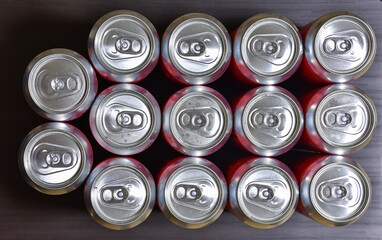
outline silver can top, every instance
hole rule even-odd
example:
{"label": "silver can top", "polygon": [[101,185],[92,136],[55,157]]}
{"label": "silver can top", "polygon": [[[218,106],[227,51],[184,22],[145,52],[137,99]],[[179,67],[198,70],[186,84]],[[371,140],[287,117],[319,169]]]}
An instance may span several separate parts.
{"label": "silver can top", "polygon": [[312,178],[309,190],[312,204],[315,210],[325,219],[338,224],[346,224],[353,221],[361,216],[367,208],[369,204],[371,196],[371,186],[368,178],[366,174],[354,165],[343,162],[332,162],[322,167]]}
{"label": "silver can top", "polygon": [[66,49],[52,49],[41,53],[34,58],[29,64],[24,75],[24,92],[27,100],[30,105],[38,114],[51,120],[60,121],[65,121],[74,119],[82,115],[90,106],[95,97],[98,88],[96,76],[92,67],[86,59],[76,52]]}
{"label": "silver can top", "polygon": [[225,207],[227,195],[227,189],[225,180],[223,175],[215,165],[205,159],[193,157],[185,157],[172,163],[170,166],[163,171],[158,184],[158,202],[162,210],[167,217],[176,224],[188,228],[199,228],[208,225],[217,219],[220,215]]}
{"label": "silver can top", "polygon": [[315,123],[318,134],[324,141],[328,145],[336,149],[331,150],[327,148],[328,151],[338,154],[342,154],[352,152],[369,141],[376,127],[377,116],[375,107],[371,99],[361,91],[349,85],[334,85],[327,95],[321,100],[316,109],[315,118]]}
{"label": "silver can top", "polygon": [[162,54],[165,66],[169,71],[173,77],[181,82],[194,85],[198,85],[210,83],[220,77],[225,71],[229,65],[232,49],[229,34],[223,25],[216,19],[206,14],[198,13],[190,13],[182,16],[171,23],[164,34],[162,42]]}
{"label": "silver can top", "polygon": [[297,205],[298,197],[298,189],[296,180],[292,172],[283,164],[277,160],[269,158],[258,158],[247,161],[237,169],[232,179],[230,186],[230,201],[233,206],[240,209],[234,209],[236,214],[242,214],[239,218],[243,219],[243,221],[251,226],[259,228],[269,228],[277,226],[283,223],[291,217]]}
{"label": "silver can top", "polygon": [[150,146],[155,140],[159,133],[161,124],[161,115],[159,106],[154,97],[145,89],[136,85],[128,84],[118,84],[110,87],[101,92],[95,101],[91,109],[89,120],[91,129],[94,136],[98,143],[107,150],[113,153],[121,155],[131,155],[141,152]]}
{"label": "silver can top", "polygon": [[85,135],[76,128],[66,123],[48,123],[39,126],[32,130],[25,138],[20,149],[19,162],[19,166],[22,173],[27,182],[34,188],[39,191],[47,194],[56,195],[67,193],[75,189],[85,180],[89,173],[93,162],[93,155],[91,146]]}
{"label": "silver can top", "polygon": [[233,55],[238,68],[249,80],[259,84],[277,84],[289,78],[297,69],[302,59],[303,47],[301,37],[296,26],[289,20],[282,16],[275,14],[260,14],[252,17],[245,21],[238,29],[234,36],[233,49]]}
{"label": "silver can top", "polygon": [[[335,83],[342,83],[360,77],[370,67],[376,54],[376,39],[373,31],[367,23],[357,16],[350,13],[339,12],[325,15],[316,21],[311,27],[308,33],[305,45],[307,60],[313,66],[312,69],[323,78]],[[315,57],[316,61],[311,59]]]}
{"label": "silver can top", "polygon": [[193,86],[182,89],[173,95],[166,104],[164,111],[163,127],[164,133],[170,144],[177,150],[182,153],[193,156],[204,156],[212,153],[218,150],[228,139],[230,135],[232,127],[232,115],[230,107],[228,103],[222,95],[216,91],[210,88],[202,86]]}
{"label": "silver can top", "polygon": [[248,150],[256,154],[266,156],[274,156],[279,155],[287,151],[295,145],[301,135],[304,121],[301,107],[296,98],[289,92],[283,88],[272,86],[266,86],[250,90],[241,100],[235,114],[235,129],[238,135],[244,135],[239,139]]}
{"label": "silver can top", "polygon": [[117,10],[109,13],[100,18],[95,24],[90,32],[88,46],[90,59],[99,73],[104,77],[110,81],[132,83],[141,80],[151,72],[157,63],[159,55],[159,38],[156,29],[149,20],[140,14],[132,11],[124,10]]}
{"label": "silver can top", "polygon": [[152,210],[155,203],[155,184],[152,176],[148,170],[139,162],[130,158],[115,157],[104,161],[99,164],[90,175],[85,187],[85,202],[89,212],[94,219],[102,225],[109,228],[117,230],[131,228],[136,226],[144,221],[148,217]]}

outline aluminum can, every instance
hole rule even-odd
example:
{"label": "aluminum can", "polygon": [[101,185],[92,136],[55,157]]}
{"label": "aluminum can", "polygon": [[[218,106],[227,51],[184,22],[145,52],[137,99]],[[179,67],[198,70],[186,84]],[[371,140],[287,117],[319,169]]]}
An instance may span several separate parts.
{"label": "aluminum can", "polygon": [[140,14],[132,11],[124,10],[118,10],[106,14],[97,21],[91,30],[88,41],[88,50],[91,61],[98,72],[102,77],[112,82],[125,83],[134,83],[139,81],[146,77],[155,67],[159,58],[160,44],[158,34],[155,28],[149,20]]}
{"label": "aluminum can", "polygon": [[324,15],[313,22],[300,29],[301,34],[304,40],[305,47],[303,60],[299,71],[305,80],[317,83],[344,83],[359,78],[369,69],[373,62],[376,54],[377,44],[375,35],[370,25],[359,17],[351,13],[345,12],[335,12]]}
{"label": "aluminum can", "polygon": [[106,89],[98,95],[91,109],[89,117],[90,128],[96,140],[102,147],[110,152],[120,155],[131,155],[139,153],[148,148],[156,139],[159,133],[161,125],[161,114],[159,106],[156,100],[148,91],[141,87],[133,84],[117,84]]}
{"label": "aluminum can", "polygon": [[50,49],[39,54],[30,62],[24,74],[23,85],[24,94],[28,103],[32,108],[36,112],[44,118],[55,121],[66,121],[78,118],[86,112],[90,107],[96,95],[98,85],[95,73],[90,63],[81,55],[71,50],[65,49]]}
{"label": "aluminum can", "polygon": [[166,140],[174,149],[181,153],[191,156],[206,156],[218,150],[226,143],[230,136],[233,124],[231,109],[226,99],[218,92],[211,88],[203,86],[192,86],[181,89],[170,97],[164,106],[163,115],[163,133]]}
{"label": "aluminum can", "polygon": [[300,190],[300,198],[297,209],[301,213],[324,225],[331,226],[342,226],[350,224],[358,220],[366,212],[371,200],[371,185],[370,180],[362,167],[357,163],[351,159],[343,156],[335,155],[330,156],[320,155],[312,155],[299,159],[295,159],[290,166],[297,178]]}
{"label": "aluminum can", "polygon": [[231,176],[227,179],[229,186],[229,200],[228,209],[232,212],[242,221],[252,227],[266,229],[275,227],[280,225],[287,221],[292,215],[296,209],[299,197],[299,192],[297,182],[295,177],[291,170],[283,163],[273,158],[261,157],[250,157],[238,161],[232,165],[229,171]]}
{"label": "aluminum can", "polygon": [[234,125],[236,140],[244,149],[254,154],[264,156],[275,156],[283,154],[292,148],[298,141],[302,134],[304,119],[302,109],[296,98],[288,91],[280,87],[274,86],[265,86],[251,89],[241,97],[235,107],[234,120]]}
{"label": "aluminum can", "polygon": [[253,16],[240,25],[238,29],[233,34],[233,60],[231,66],[238,79],[251,84],[271,85],[281,83],[290,77],[298,68],[302,60],[303,48],[302,39],[296,26],[291,21],[284,17],[276,14],[268,13],[264,13]]}
{"label": "aluminum can", "polygon": [[93,154],[91,146],[85,135],[78,129],[71,125],[64,123],[53,122],[40,125],[31,131],[25,138],[21,145],[19,152],[19,167],[22,175],[29,185],[40,192],[51,195],[61,195],[72,191],[81,185],[87,177],[91,169],[93,161]]}
{"label": "aluminum can", "polygon": [[153,177],[144,165],[134,159],[125,157],[113,157],[102,162],[92,171],[85,185],[84,194],[85,203],[89,213],[98,223],[107,228],[118,230],[133,228],[143,222],[150,214],[154,206],[156,194],[155,189],[155,183]]}
{"label": "aluminum can", "polygon": [[205,159],[196,157],[182,157],[169,162],[160,172],[157,188],[158,189],[157,196],[158,204],[164,215],[172,222],[182,227],[194,229],[203,227],[208,225],[215,221],[221,214],[226,206],[227,196],[227,188],[224,176],[216,165]]}
{"label": "aluminum can", "polygon": [[332,154],[345,155],[358,151],[368,144],[372,137],[376,129],[377,123],[377,115],[375,106],[372,100],[361,90],[349,84],[335,84],[327,86],[306,94],[301,98],[301,102],[305,115],[305,128],[301,142],[305,145],[316,150]]}
{"label": "aluminum can", "polygon": [[231,42],[229,34],[225,27],[216,19],[206,14],[198,13],[190,13],[182,16],[173,21],[168,27],[165,32],[162,39],[162,50],[161,54],[162,58],[162,64],[166,75],[172,79],[184,84],[193,85],[202,85],[210,83],[216,80],[225,72],[229,65],[232,52]]}

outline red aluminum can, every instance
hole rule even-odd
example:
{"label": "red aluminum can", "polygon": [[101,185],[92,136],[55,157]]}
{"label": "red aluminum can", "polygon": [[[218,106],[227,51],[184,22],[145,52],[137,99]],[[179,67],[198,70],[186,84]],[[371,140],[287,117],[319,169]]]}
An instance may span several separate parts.
{"label": "red aluminum can", "polygon": [[274,86],[263,86],[251,90],[244,94],[239,100],[236,105],[234,113],[234,130],[238,144],[251,153],[262,156],[278,156],[290,150],[298,141],[302,134],[304,122],[302,109],[297,99],[288,91],[280,87]]}
{"label": "red aluminum can", "polygon": [[370,25],[354,14],[345,12],[333,12],[323,16],[301,28],[300,32],[304,41],[304,57],[299,71],[302,77],[306,78],[307,81],[311,82],[328,84],[329,83],[344,83],[358,78],[364,74],[370,67],[374,60],[376,53],[376,37]]}
{"label": "red aluminum can", "polygon": [[224,25],[214,18],[206,14],[198,13],[191,13],[182,16],[173,21],[166,30],[163,36],[161,46],[161,60],[166,76],[178,82],[189,85],[202,85],[210,83],[219,78],[225,71],[228,67],[231,59],[232,49],[230,36]]}
{"label": "red aluminum can", "polygon": [[358,220],[365,212],[370,204],[371,196],[371,185],[370,180],[362,167],[357,163],[351,159],[343,156],[335,155],[330,156],[317,154],[315,155],[307,155],[295,158],[290,166],[297,179],[300,191],[300,199],[297,207],[297,211],[314,220],[322,224],[329,226],[342,226],[350,224]]}
{"label": "red aluminum can", "polygon": [[163,213],[170,221],[179,226],[192,229],[200,228],[208,225],[214,222],[222,213],[226,205],[227,197],[227,188],[226,181],[223,174],[215,164],[203,158],[195,157],[179,157],[169,162],[161,169],[157,183],[157,200],[159,207]]}
{"label": "red aluminum can", "polygon": [[357,151],[367,145],[375,131],[377,122],[377,115],[375,106],[372,100],[361,90],[349,84],[336,84],[323,87],[301,96],[300,100],[305,116],[305,127],[301,140],[301,144],[322,152],[341,155],[349,154]]}
{"label": "red aluminum can", "polygon": [[280,83],[288,78],[297,70],[302,58],[303,50],[302,40],[297,28],[291,21],[284,17],[276,14],[267,13],[256,15],[250,18],[240,25],[238,29],[232,34],[233,42],[233,57],[231,67],[235,75],[242,81],[252,84],[271,85]]}
{"label": "red aluminum can", "polygon": [[297,181],[292,171],[283,163],[273,158],[261,157],[248,157],[240,160],[230,166],[228,172],[229,200],[228,209],[242,221],[252,227],[266,229],[275,227],[280,225],[287,221],[292,215],[296,208],[299,196]]}

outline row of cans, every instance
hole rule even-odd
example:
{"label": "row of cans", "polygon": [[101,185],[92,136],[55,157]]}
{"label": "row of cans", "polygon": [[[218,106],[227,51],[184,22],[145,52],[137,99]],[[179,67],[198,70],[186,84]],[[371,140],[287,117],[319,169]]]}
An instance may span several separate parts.
{"label": "row of cans", "polygon": [[[372,65],[376,52],[376,40],[372,29],[365,21],[350,13],[338,12],[325,15],[304,27],[299,31],[293,23],[284,17],[273,14],[259,14],[247,20],[232,34],[233,44],[227,31],[219,21],[209,15],[197,13],[184,15],[172,22],[163,35],[161,57],[164,70],[170,78],[186,84],[197,85],[209,83],[220,77],[227,69],[233,57],[231,67],[240,80],[258,84],[277,84],[289,78],[298,68],[301,62],[300,75],[304,80],[325,83],[344,83],[360,77]],[[35,57],[28,66],[24,78],[24,89],[29,103],[39,114],[53,121],[67,121],[78,117],[89,108],[97,92],[97,79],[91,64],[82,56],[72,51],[64,49],[52,49],[44,52]],[[153,25],[143,15],[130,11],[115,11],[107,14],[97,21],[90,32],[88,46],[90,59],[93,65],[103,78],[119,83],[135,83],[147,76],[157,64],[159,57],[159,37]],[[302,38],[305,44],[303,49]]]}
{"label": "row of cans", "polygon": [[[226,175],[228,183],[219,168],[209,161],[198,157],[181,157],[168,162],[161,170],[156,182],[146,167],[134,159],[126,157],[115,157],[105,160],[96,166],[85,183],[84,195],[86,206],[91,216],[103,226],[113,229],[122,229],[131,228],[141,223],[149,216],[157,199],[159,207],[167,218],[177,225],[188,228],[199,228],[214,222],[226,207],[245,223],[256,228],[271,228],[280,225],[289,219],[296,209],[307,216],[322,224],[330,226],[341,226],[350,224],[359,219],[369,206],[371,195],[371,185],[368,176],[359,164],[344,156],[309,155],[294,159],[287,164],[292,168],[273,158],[263,157],[249,157],[233,163],[228,169]],[[40,126],[31,132],[25,140],[21,149],[19,161],[21,172],[31,186],[41,192],[54,195],[67,193],[80,186],[88,176],[92,165],[92,150],[85,136],[77,128],[65,123],[49,123]]]}
{"label": "row of cans", "polygon": [[230,105],[224,97],[214,89],[204,86],[192,86],[181,89],[172,95],[167,101],[163,108],[163,116],[156,100],[148,91],[141,87],[133,84],[116,84],[106,89],[98,95],[90,111],[89,120],[91,130],[98,143],[107,150],[118,155],[131,155],[139,153],[146,149],[156,140],[162,126],[163,134],[169,145],[179,152],[191,156],[206,156],[220,149],[230,137],[234,128],[234,138],[238,145],[251,153],[262,156],[277,156],[289,151],[301,138],[302,147],[309,147],[326,153],[343,155],[352,153],[364,147],[371,139],[376,128],[377,116],[375,107],[371,99],[361,90],[349,84],[340,84],[328,85],[305,94],[300,97],[301,103],[288,91],[280,87],[274,86],[263,86],[252,89],[238,97],[232,114]]}
{"label": "row of cans", "polygon": [[[233,55],[233,62],[232,67],[244,81],[257,84],[277,84],[289,78],[297,69],[299,65],[303,60],[303,72],[308,75],[314,81],[329,83],[343,83],[358,78],[369,68],[374,59],[376,52],[376,40],[372,29],[365,21],[351,13],[338,12],[325,15],[299,30],[291,21],[282,16],[274,14],[261,14],[253,16],[240,25],[232,34],[232,43],[228,32],[221,22],[209,15],[198,13],[186,14],[176,19],[168,26],[163,35],[161,45],[161,61],[165,71],[170,78],[185,84],[198,85],[207,84],[219,78],[227,69]],[[116,82],[133,83],[142,79],[150,73],[158,61],[159,57],[159,39],[158,34],[151,22],[140,14],[130,11],[115,11],[105,15],[96,22],[90,33],[88,45],[90,59],[99,73],[106,79]]]}

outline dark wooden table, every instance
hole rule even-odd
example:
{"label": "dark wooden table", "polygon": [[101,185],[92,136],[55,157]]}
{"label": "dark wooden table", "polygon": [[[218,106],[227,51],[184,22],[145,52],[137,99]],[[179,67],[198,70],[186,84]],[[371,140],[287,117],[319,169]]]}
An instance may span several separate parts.
{"label": "dark wooden table", "polygon": [[[217,0],[213,1],[201,0],[143,1],[117,0],[109,1],[95,0],[77,1],[0,0],[0,57],[1,81],[0,154],[0,239],[184,239],[261,239],[265,238],[284,239],[382,239],[382,167],[381,163],[382,131],[380,123],[372,141],[369,145],[351,157],[363,165],[371,180],[373,189],[372,201],[369,209],[359,221],[347,227],[332,228],[321,225],[297,213],[290,220],[280,227],[270,230],[254,229],[242,223],[230,213],[226,212],[214,223],[207,227],[197,230],[187,230],[176,226],[169,222],[157,208],[143,224],[131,230],[119,231],[108,230],[97,224],[88,214],[83,203],[83,186],[71,193],[63,196],[49,196],[38,193],[28,186],[19,173],[17,163],[17,152],[22,139],[32,129],[45,121],[28,107],[22,93],[22,78],[25,67],[32,58],[39,53],[50,48],[61,47],[72,49],[87,57],[87,39],[90,29],[97,19],[107,12],[118,9],[130,9],[141,13],[151,20],[161,35],[171,21],[183,14],[191,12],[204,12],[217,18],[231,31],[252,15],[264,12],[274,12],[285,16],[290,19],[298,26],[302,26],[324,14],[333,11],[349,11],[357,14],[370,23],[376,34],[379,46],[382,46],[382,2],[378,0],[346,0],[336,2],[328,0],[302,1],[246,1]],[[376,59],[370,70],[353,83],[366,91],[373,99],[377,107],[379,120],[381,119],[382,105],[382,53],[379,47]],[[180,156],[164,142],[160,136],[151,148],[143,153],[133,157],[145,164],[154,175],[167,159]],[[182,87],[171,82],[165,78],[159,67],[139,84],[151,91],[161,105],[174,92]],[[237,149],[231,142],[220,150],[207,158],[223,168],[236,159],[248,154]],[[251,87],[235,84],[228,73],[210,86],[220,91],[229,101],[238,93],[246,90]],[[70,123],[82,130],[89,138],[94,148],[95,164],[113,155],[100,148],[91,135],[88,124],[88,114]],[[100,91],[111,84],[99,78]],[[294,92],[293,79],[285,87]]]}

